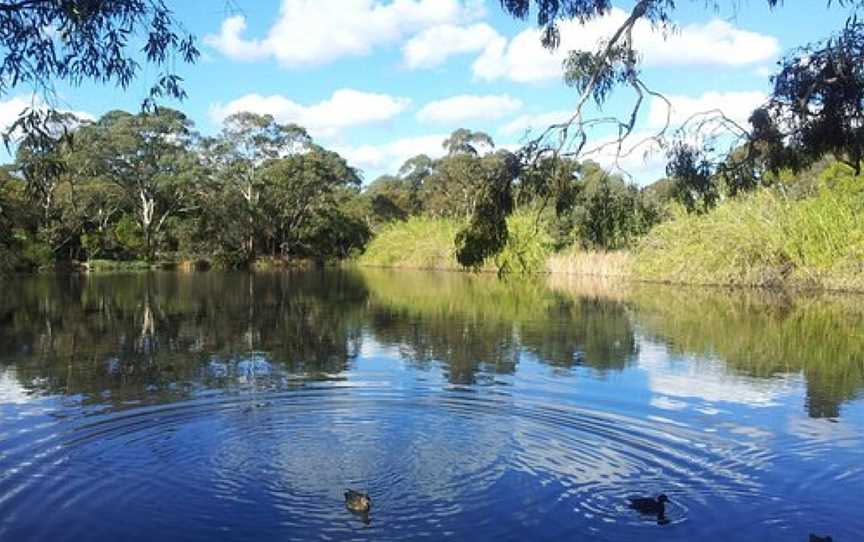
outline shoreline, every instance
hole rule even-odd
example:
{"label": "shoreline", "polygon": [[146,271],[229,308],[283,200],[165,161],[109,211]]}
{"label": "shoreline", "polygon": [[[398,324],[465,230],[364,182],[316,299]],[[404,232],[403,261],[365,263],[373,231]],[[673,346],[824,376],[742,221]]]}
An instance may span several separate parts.
{"label": "shoreline", "polygon": [[[716,282],[682,281],[658,278],[640,277],[633,269],[634,254],[627,252],[572,252],[552,254],[547,260],[546,269],[540,272],[508,275],[517,279],[540,276],[553,278],[555,282],[571,280],[596,280],[610,283],[678,287],[745,292],[763,292],[775,294],[809,295],[820,294],[847,295],[864,295],[864,277],[847,277],[839,276],[815,277],[811,276],[804,280],[792,278],[776,280],[777,273],[765,273],[773,279],[763,282]],[[263,272],[274,271],[292,271],[331,268],[351,268],[417,272],[433,272],[493,276],[498,273],[493,267],[485,266],[478,270],[470,270],[454,265],[420,266],[371,264],[349,259],[338,263],[325,263],[305,261],[274,261],[267,259],[256,262],[245,268],[232,269],[222,268],[203,258],[197,258],[178,261],[162,261],[149,264],[144,262],[100,261],[96,266],[86,262],[67,264],[37,270],[0,273],[0,279],[25,276],[79,274],[88,275],[154,272],[199,273],[233,271]]]}

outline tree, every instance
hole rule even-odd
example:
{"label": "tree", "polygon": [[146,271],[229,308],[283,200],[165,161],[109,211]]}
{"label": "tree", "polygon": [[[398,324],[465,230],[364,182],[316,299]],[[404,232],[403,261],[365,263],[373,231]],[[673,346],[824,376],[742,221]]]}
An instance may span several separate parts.
{"label": "tree", "polygon": [[77,137],[76,152],[79,156],[80,174],[103,178],[119,187],[130,206],[135,209],[136,221],[143,237],[144,257],[151,262],[155,255],[157,235],[161,233],[169,217],[191,209],[195,206],[190,188],[195,175],[196,159],[189,149],[193,137],[192,122],[181,112],[160,107],[155,113],[144,112],[134,115],[120,111],[108,112],[94,125],[83,128]]}
{"label": "tree", "polygon": [[452,156],[460,154],[466,154],[476,156],[480,154],[480,149],[484,146],[490,149],[494,149],[495,145],[491,137],[487,134],[483,132],[477,132],[462,128],[454,131],[441,145],[447,150],[448,155]]}
{"label": "tree", "polygon": [[404,220],[413,213],[414,204],[410,184],[400,177],[389,175],[382,175],[369,184],[364,191],[364,195],[368,202],[370,215],[367,221],[373,227],[379,224],[400,220]]}
{"label": "tree", "polygon": [[58,114],[57,122],[50,127],[50,136],[45,137],[32,133],[26,134],[19,143],[15,155],[15,167],[25,181],[29,192],[40,207],[43,221],[47,223],[54,205],[54,198],[56,191],[66,172],[66,165],[64,153],[69,151],[69,143],[66,127],[81,122],[71,114]]}
{"label": "tree", "polygon": [[[4,2],[0,7],[0,45],[4,52],[0,68],[0,97],[21,85],[28,85],[50,98],[55,80],[78,86],[87,81],[115,84],[126,90],[142,68],[137,51],[143,52],[145,62],[160,70],[144,104],[149,107],[162,97],[183,99],[182,79],[173,71],[177,57],[188,63],[194,63],[199,56],[194,37],[182,29],[162,0],[18,0]],[[18,131],[38,136],[50,135],[46,126],[53,112],[35,107],[24,112],[7,133]]]}
{"label": "tree", "polygon": [[512,185],[519,172],[520,167],[518,158],[511,153],[502,150],[479,159],[478,167],[480,177],[476,179],[477,186],[473,200],[469,223],[456,235],[456,259],[462,266],[470,268],[479,268],[486,259],[502,251],[508,239],[506,219],[513,209]]}
{"label": "tree", "polygon": [[309,232],[309,226],[313,218],[336,208],[336,196],[339,189],[351,188],[359,191],[361,181],[356,171],[338,154],[314,145],[307,151],[267,162],[261,173],[266,214],[270,219],[270,235],[279,253],[284,256],[299,253],[314,254],[317,249],[308,244],[305,238]]}
{"label": "tree", "polygon": [[[241,112],[225,118],[221,135],[204,141],[204,156],[216,188],[223,188],[240,196],[243,201],[242,214],[245,218],[246,228],[244,245],[242,249],[245,261],[252,261],[257,253],[254,241],[259,224],[259,205],[263,180],[260,174],[263,167],[270,161],[304,151],[311,145],[312,141],[305,129],[294,124],[284,125],[278,124],[272,116]],[[235,206],[239,211],[241,206]]]}
{"label": "tree", "polygon": [[701,213],[712,209],[720,199],[720,194],[715,179],[714,166],[699,150],[689,145],[678,143],[671,148],[669,155],[670,159],[666,170],[667,174],[672,180],[671,196],[684,206],[688,213]]}
{"label": "tree", "polygon": [[457,129],[441,144],[448,151],[447,155],[430,164],[423,158],[416,157],[404,166],[410,168],[415,175],[422,176],[421,197],[425,211],[434,216],[469,219],[474,212],[484,176],[481,151],[484,147],[489,150],[494,149],[494,142],[490,136],[482,132],[475,132],[465,129]]}
{"label": "tree", "polygon": [[409,159],[399,168],[399,177],[407,184],[407,188],[409,192],[409,214],[414,214],[418,213],[422,210],[423,206],[421,199],[421,193],[426,182],[433,172],[434,168],[434,162],[427,154],[420,154]]}
{"label": "tree", "polygon": [[797,171],[812,164],[830,153],[852,167],[857,176],[861,171],[861,163],[864,158],[864,23],[852,18],[838,34],[823,42],[799,48],[782,60],[780,72],[772,78],[774,87],[768,105],[750,117],[754,128],[753,140],[765,144],[765,154],[770,168],[776,170],[787,166]]}

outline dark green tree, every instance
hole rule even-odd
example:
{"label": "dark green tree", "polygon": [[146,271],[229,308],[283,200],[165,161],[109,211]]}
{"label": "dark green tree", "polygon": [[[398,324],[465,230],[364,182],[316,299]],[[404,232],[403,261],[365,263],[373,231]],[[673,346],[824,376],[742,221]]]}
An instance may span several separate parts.
{"label": "dark green tree", "polygon": [[135,115],[120,111],[109,112],[93,125],[81,129],[77,137],[75,151],[80,157],[76,161],[80,166],[79,174],[103,178],[120,188],[126,201],[134,211],[135,221],[141,233],[143,245],[143,255],[149,262],[154,259],[159,238],[169,218],[191,210],[197,205],[190,189],[197,174],[197,158],[189,150],[194,136],[192,122],[181,112],[160,107],[155,113],[145,112]]}
{"label": "dark green tree", "polygon": [[[303,152],[312,144],[311,138],[303,128],[293,124],[284,125],[277,123],[272,116],[241,112],[230,116],[223,121],[223,128],[219,136],[203,140],[203,154],[211,181],[210,190],[218,194],[222,200],[216,204],[232,214],[239,226],[243,224],[242,245],[228,251],[240,256],[231,258],[251,263],[256,255],[255,239],[260,233],[262,222],[261,195],[263,188],[262,170],[270,162],[279,158]],[[224,201],[239,197],[243,201]]]}
{"label": "dark green tree", "polygon": [[814,163],[828,155],[832,155],[852,167],[856,174],[860,174],[864,148],[864,24],[853,17],[838,34],[825,41],[797,49],[780,62],[781,71],[772,78],[773,88],[769,103],[751,117],[754,141],[760,143],[769,168],[777,170],[786,166],[797,171]]}

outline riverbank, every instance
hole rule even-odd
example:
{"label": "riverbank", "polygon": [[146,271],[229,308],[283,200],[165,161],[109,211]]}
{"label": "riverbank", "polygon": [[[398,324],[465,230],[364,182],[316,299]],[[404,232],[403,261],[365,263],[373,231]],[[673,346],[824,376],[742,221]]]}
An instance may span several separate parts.
{"label": "riverbank", "polygon": [[[864,292],[864,182],[841,169],[828,169],[819,180],[818,188],[803,196],[793,196],[776,187],[725,201],[706,214],[688,214],[672,206],[667,219],[623,251],[584,250],[575,246],[556,251],[547,225],[530,211],[517,212],[508,219],[509,239],[503,251],[480,266],[476,271],[517,275],[540,274],[601,277],[622,281],[714,286],[756,287],[774,289]],[[380,227],[361,256],[348,261],[349,265],[402,269],[464,271],[455,258],[455,238],[463,224],[452,219],[417,216]],[[166,269],[197,271],[220,267],[206,258],[176,258],[153,264],[139,261],[121,262],[98,260],[67,267],[71,270],[91,272]],[[291,269],[321,266],[319,261],[262,257],[249,266],[254,270]]]}
{"label": "riverbank", "polygon": [[[765,189],[721,203],[718,207],[704,214],[687,214],[679,209],[671,209],[672,218],[655,227],[628,250],[610,252],[586,250],[573,247],[554,253],[550,237],[528,214],[513,216],[508,222],[511,234],[504,252],[484,264],[480,270],[532,274],[540,273],[605,277],[632,281],[707,286],[730,286],[796,290],[864,291],[864,186],[858,178],[838,169],[824,173],[817,190],[806,197],[794,197],[776,189]],[[361,266],[412,269],[461,270],[455,258],[454,241],[460,224],[447,219],[413,218],[407,221],[391,224],[377,234],[357,262]]]}

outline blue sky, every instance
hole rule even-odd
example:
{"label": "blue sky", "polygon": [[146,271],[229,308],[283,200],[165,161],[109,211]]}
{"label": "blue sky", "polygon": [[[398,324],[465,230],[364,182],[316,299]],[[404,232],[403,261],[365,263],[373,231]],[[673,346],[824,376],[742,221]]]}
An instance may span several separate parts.
{"label": "blue sky", "polygon": [[[532,21],[516,21],[503,14],[496,0],[239,0],[228,2],[205,0],[168,0],[181,22],[201,39],[202,60],[195,66],[178,66],[190,98],[179,105],[205,134],[218,132],[223,116],[242,109],[273,114],[279,121],[304,124],[319,143],[339,151],[370,180],[382,173],[394,171],[404,159],[421,152],[440,154],[440,140],[456,127],[486,130],[499,145],[516,146],[528,128],[538,128],[565,115],[575,104],[576,92],[562,84],[560,62],[565,50],[592,47],[620,21],[633,2],[620,2],[612,15],[581,28],[576,22],[562,27],[562,50],[554,54],[541,50]],[[684,1],[676,13],[677,31],[665,39],[646,25],[635,30],[635,44],[643,53],[646,83],[673,99],[673,120],[715,106],[741,121],[763,98],[769,87],[768,76],[780,55],[792,48],[824,37],[841,25],[848,13],[840,8],[825,9],[823,1],[805,10],[800,2],[787,2],[785,7],[771,11],[763,0],[729,1],[727,11],[706,10],[702,0]],[[59,89],[63,107],[96,116],[113,109],[137,110],[156,71],[150,68],[126,91],[96,86]],[[648,182],[662,173],[662,156],[643,157],[640,149],[621,163],[640,182]],[[30,97],[26,89],[17,89],[0,99],[0,123],[6,123]],[[662,106],[647,102],[638,124],[639,133],[649,133],[665,115]],[[599,114],[624,113],[632,99],[626,92],[614,97]],[[594,133],[600,142],[609,134]],[[608,163],[606,155],[594,158]]]}

